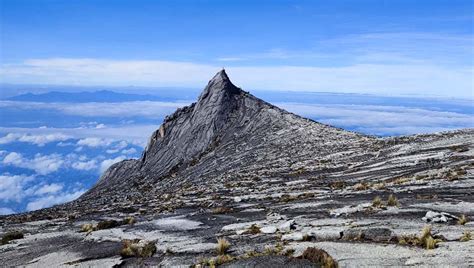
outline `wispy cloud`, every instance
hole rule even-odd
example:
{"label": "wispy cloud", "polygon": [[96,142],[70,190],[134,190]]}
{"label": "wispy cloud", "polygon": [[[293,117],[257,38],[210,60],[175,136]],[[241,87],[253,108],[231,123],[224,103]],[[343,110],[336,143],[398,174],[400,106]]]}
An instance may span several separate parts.
{"label": "wispy cloud", "polygon": [[[70,201],[80,196],[85,191],[81,189],[64,190],[64,186],[62,184],[54,183],[46,183],[42,180],[33,176],[20,175],[2,174],[0,177],[0,202],[21,202],[24,200],[30,200],[27,205],[27,210],[32,210],[39,209],[61,203]],[[8,207],[0,207],[0,215],[11,214],[16,212]]]}
{"label": "wispy cloud", "polygon": [[[161,118],[175,111],[178,108],[190,104],[190,102],[165,102],[141,101],[114,103],[79,103],[72,105],[65,103],[52,103],[32,102],[0,101],[0,108],[12,108],[26,110],[30,110],[34,109],[41,110],[55,110],[67,115],[76,115],[96,118],[101,116],[106,117],[124,117],[141,116],[151,118]],[[98,129],[103,129],[107,127],[102,124],[90,125],[92,124],[83,124],[84,129],[92,127]]]}
{"label": "wispy cloud", "polygon": [[2,174],[4,175],[0,175],[0,198],[3,202],[14,201],[18,202],[24,198],[24,196],[28,194],[26,190],[26,185],[34,179],[34,176],[20,175]]}
{"label": "wispy cloud", "polygon": [[11,152],[6,155],[3,159],[2,163],[6,165],[10,165],[22,168],[33,170],[38,174],[45,175],[56,171],[63,165],[64,161],[60,154],[43,155],[38,153],[32,158],[25,158],[22,154],[15,152]]}
{"label": "wispy cloud", "polygon": [[48,143],[54,142],[63,141],[70,139],[71,137],[63,134],[61,133],[52,133],[44,135],[34,135],[22,133],[8,133],[8,134],[2,137],[0,137],[0,145],[2,144],[6,144],[14,142],[24,142],[34,144],[39,146],[43,146]]}
{"label": "wispy cloud", "polygon": [[107,170],[110,166],[121,161],[125,159],[125,157],[123,156],[118,156],[118,157],[111,159],[107,159],[101,162],[100,167],[100,172],[101,174]]}
{"label": "wispy cloud", "polygon": [[[374,62],[369,60],[371,55],[364,54],[365,61],[335,66],[304,66],[284,64],[243,66],[233,65],[226,67],[234,82],[246,89],[261,89],[363,93],[374,93],[395,95],[408,94],[425,94],[447,96],[470,97],[473,84],[473,67],[463,65],[453,65],[445,66],[424,61],[414,62],[407,62],[403,60],[393,63]],[[201,87],[206,84],[211,75],[221,68],[217,65],[182,62],[115,60],[89,59],[43,59],[29,60],[19,64],[5,64],[0,68],[0,73],[7,82],[14,83],[78,84],[85,85],[115,85],[174,86]],[[77,107],[71,106],[68,110],[73,110]]]}
{"label": "wispy cloud", "polygon": [[93,137],[86,137],[88,138],[80,139],[77,143],[77,145],[80,146],[86,146],[95,148],[96,147],[106,147],[110,145],[111,144],[111,140],[109,139]]}
{"label": "wispy cloud", "polygon": [[277,103],[277,105],[292,112],[328,124],[365,133],[379,135],[400,135],[420,133],[426,133],[472,127],[474,127],[474,119],[472,115],[450,112],[436,111],[419,108],[395,106],[361,105],[320,105],[289,103]]}
{"label": "wispy cloud", "polygon": [[68,202],[73,200],[77,198],[82,195],[85,191],[86,190],[76,190],[78,191],[70,192],[61,192],[57,194],[48,195],[41,197],[35,199],[27,204],[26,209],[28,211],[36,210],[62,203]]}

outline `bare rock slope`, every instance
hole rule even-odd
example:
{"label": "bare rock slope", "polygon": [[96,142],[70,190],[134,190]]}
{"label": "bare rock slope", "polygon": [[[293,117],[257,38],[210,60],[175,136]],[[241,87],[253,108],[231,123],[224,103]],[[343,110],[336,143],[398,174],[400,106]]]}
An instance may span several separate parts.
{"label": "bare rock slope", "polygon": [[469,129],[435,134],[387,138],[377,138],[347,131],[322,124],[292,114],[259,99],[233,85],[225,72],[221,70],[209,83],[195,104],[177,110],[153,133],[141,159],[123,161],[110,167],[93,188],[76,201],[46,209],[23,214],[0,217],[0,235],[12,238],[15,230],[24,235],[0,246],[0,263],[11,265],[48,266],[203,266],[222,265],[231,267],[394,266],[474,266],[473,223],[473,153],[474,131]]}

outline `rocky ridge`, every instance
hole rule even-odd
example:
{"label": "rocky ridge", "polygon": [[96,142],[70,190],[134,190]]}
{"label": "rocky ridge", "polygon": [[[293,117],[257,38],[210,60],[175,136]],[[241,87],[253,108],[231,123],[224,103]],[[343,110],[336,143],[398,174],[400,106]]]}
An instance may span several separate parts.
{"label": "rocky ridge", "polygon": [[[232,84],[225,71],[221,71],[209,82],[196,103],[178,110],[166,119],[152,135],[141,159],[123,161],[110,167],[93,188],[76,201],[48,209],[0,218],[1,225],[0,234],[22,229],[26,236],[0,247],[0,262],[15,265],[91,266],[164,265],[210,265],[212,261],[235,267],[260,267],[271,262],[274,267],[304,267],[322,263],[309,258],[308,247],[322,250],[340,266],[368,266],[441,265],[467,266],[474,265],[474,241],[460,242],[461,238],[474,230],[469,220],[473,215],[473,152],[474,130],[463,130],[425,135],[385,138],[372,137],[339,129],[297,116],[256,98]],[[153,242],[157,251],[149,256],[124,256],[120,254],[129,239]],[[428,223],[431,227],[430,237],[435,243],[434,249],[426,250],[425,239],[418,239],[418,235]],[[231,247],[220,257],[215,253],[217,237],[226,237]],[[122,223],[125,217],[133,217],[135,224]],[[84,233],[78,232],[85,223],[92,226]],[[98,228],[99,223],[113,220],[115,224],[101,224],[109,228]],[[45,247],[52,243],[57,246]]]}

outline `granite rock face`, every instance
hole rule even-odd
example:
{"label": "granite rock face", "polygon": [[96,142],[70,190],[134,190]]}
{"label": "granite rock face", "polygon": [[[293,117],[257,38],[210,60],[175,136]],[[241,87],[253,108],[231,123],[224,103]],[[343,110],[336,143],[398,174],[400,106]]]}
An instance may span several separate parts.
{"label": "granite rock face", "polygon": [[[285,111],[253,96],[233,85],[225,72],[221,70],[207,85],[197,102],[168,116],[152,135],[141,159],[121,161],[108,169],[94,187],[77,200],[50,208],[9,216],[0,216],[0,236],[7,237],[15,231],[25,235],[0,246],[0,263],[10,266],[46,266],[123,267],[151,266],[172,267],[200,267],[222,264],[231,267],[331,267],[329,261],[342,267],[421,266],[441,266],[474,267],[474,243],[472,239],[474,211],[474,130],[469,129],[433,134],[380,138],[354,133],[315,122]],[[226,238],[229,247],[217,254],[218,238]],[[146,254],[133,248],[136,243],[149,246]],[[429,237],[435,249],[426,249],[423,240]],[[426,235],[426,224],[431,225],[431,234]]]}
{"label": "granite rock face", "polygon": [[115,195],[124,189],[130,189],[130,184],[141,185],[151,184],[158,189],[167,178],[175,178],[172,186],[165,184],[161,189],[169,191],[169,187],[178,187],[184,182],[192,182],[211,181],[215,178],[250,169],[255,169],[258,164],[279,167],[282,162],[292,161],[294,166],[305,166],[304,162],[329,153],[351,150],[359,157],[364,157],[361,145],[369,146],[377,140],[373,138],[324,125],[298,116],[285,111],[253,96],[232,84],[232,83],[223,69],[209,82],[196,103],[180,109],[166,118],[162,124],[152,135],[140,160],[125,160],[110,167],[100,179],[96,186],[80,199],[95,199]]}

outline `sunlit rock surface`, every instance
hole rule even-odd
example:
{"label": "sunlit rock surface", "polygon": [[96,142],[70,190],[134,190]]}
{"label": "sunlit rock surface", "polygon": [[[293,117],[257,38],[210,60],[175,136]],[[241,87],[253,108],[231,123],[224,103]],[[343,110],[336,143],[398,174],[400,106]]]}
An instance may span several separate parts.
{"label": "sunlit rock surface", "polygon": [[[466,239],[473,230],[474,206],[473,153],[474,131],[470,129],[436,134],[388,138],[379,138],[346,131],[299,117],[254,97],[233,85],[222,70],[209,83],[195,104],[180,109],[166,118],[153,134],[141,159],[123,161],[110,167],[91,190],[74,202],[33,212],[0,217],[2,237],[15,230],[21,231],[25,236],[0,246],[0,263],[12,266],[51,267],[76,265],[85,267],[206,265],[223,264],[232,267],[308,267],[322,264],[303,258],[306,248],[313,247],[326,251],[339,266],[474,266],[474,241]],[[150,241],[156,246],[151,256],[127,256],[123,255],[124,240]],[[402,242],[412,237],[419,237],[425,225],[431,225],[431,237],[437,241],[434,249]],[[218,258],[216,238],[224,238],[231,244],[225,254]],[[90,224],[90,229],[80,233],[83,224]]]}

